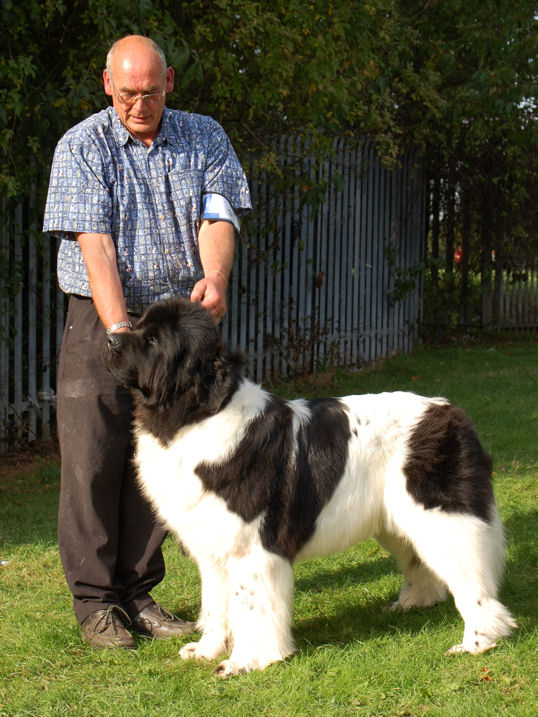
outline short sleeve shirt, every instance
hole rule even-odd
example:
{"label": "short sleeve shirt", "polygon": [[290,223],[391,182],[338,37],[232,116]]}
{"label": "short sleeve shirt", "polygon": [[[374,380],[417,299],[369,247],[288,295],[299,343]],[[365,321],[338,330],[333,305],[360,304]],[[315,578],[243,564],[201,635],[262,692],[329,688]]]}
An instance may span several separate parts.
{"label": "short sleeve shirt", "polygon": [[211,193],[224,195],[239,217],[250,209],[250,197],[246,177],[226,134],[217,122],[209,117],[164,108],[160,131],[149,148],[130,135],[113,108],[109,107],[85,120],[68,131],[58,144],[53,160],[43,230],[61,239],[58,254],[58,281],[63,292],[91,296],[87,272],[79,245],[74,236],[78,233],[110,233],[115,243],[119,273],[128,310],[139,314],[153,301],[175,295],[188,295],[203,273],[198,251],[197,239],[204,195]]}

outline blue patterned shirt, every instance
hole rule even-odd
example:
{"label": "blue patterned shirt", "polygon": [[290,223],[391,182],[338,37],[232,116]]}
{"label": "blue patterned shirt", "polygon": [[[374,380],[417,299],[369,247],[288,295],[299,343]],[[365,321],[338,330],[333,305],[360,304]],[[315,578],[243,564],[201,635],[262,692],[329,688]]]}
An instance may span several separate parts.
{"label": "blue patterned shirt", "polygon": [[212,118],[165,108],[159,132],[149,148],[129,134],[113,108],[109,107],[85,120],[68,131],[58,144],[53,160],[43,230],[61,239],[58,255],[58,281],[63,292],[91,296],[88,275],[75,233],[111,233],[115,243],[120,277],[128,310],[140,314],[152,301],[178,294],[189,295],[194,285],[203,275],[197,241],[204,195],[214,193],[224,196],[239,216],[250,209],[250,197],[246,177],[224,130]]}

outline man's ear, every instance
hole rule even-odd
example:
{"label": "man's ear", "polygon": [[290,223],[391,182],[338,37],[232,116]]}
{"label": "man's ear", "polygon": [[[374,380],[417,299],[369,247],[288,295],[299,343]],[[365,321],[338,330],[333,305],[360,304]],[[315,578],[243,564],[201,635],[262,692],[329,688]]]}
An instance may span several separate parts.
{"label": "man's ear", "polygon": [[103,80],[105,93],[110,96],[112,96],[113,92],[113,88],[112,84],[111,79],[107,70],[108,69],[104,69],[103,72]]}
{"label": "man's ear", "polygon": [[167,95],[173,91],[175,73],[173,67],[168,67],[166,72],[165,89]]}

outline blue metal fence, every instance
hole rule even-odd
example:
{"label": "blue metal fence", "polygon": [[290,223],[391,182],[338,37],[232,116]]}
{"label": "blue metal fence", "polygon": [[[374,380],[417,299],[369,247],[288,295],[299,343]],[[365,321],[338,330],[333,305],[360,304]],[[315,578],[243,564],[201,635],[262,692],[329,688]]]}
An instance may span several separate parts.
{"label": "blue metal fence", "polygon": [[[293,179],[284,192],[260,171],[250,177],[255,212],[239,242],[229,289],[229,310],[223,324],[223,336],[234,346],[241,346],[248,352],[250,375],[257,381],[304,371],[315,371],[330,366],[353,366],[414,349],[421,314],[421,282],[402,296],[397,292],[401,278],[407,276],[424,256],[425,238],[426,183],[413,154],[405,155],[396,170],[388,171],[379,159],[372,144],[335,141],[331,154],[321,162],[314,158],[298,138],[283,138],[275,149],[283,173]],[[30,225],[21,206],[14,221],[0,221],[0,254],[4,279],[0,291],[0,452],[20,440],[49,437],[54,416],[56,365],[63,324],[64,296],[55,289],[55,245],[41,239],[38,226]],[[316,202],[308,201],[307,187],[321,187]],[[7,291],[7,282],[16,283],[17,292]]]}
{"label": "blue metal fence", "polygon": [[324,366],[334,365],[347,366],[374,361],[400,351],[409,352],[415,345],[421,313],[421,282],[399,299],[396,292],[401,277],[409,275],[424,257],[425,243],[426,182],[416,158],[409,153],[393,172],[386,169],[377,155],[374,146],[367,142],[351,146],[343,141],[336,141],[330,157],[320,165],[302,148],[299,140],[285,139],[279,145],[280,161],[284,167],[293,160],[296,173],[313,186],[327,187],[320,201],[314,205],[304,201],[302,184],[297,183],[283,195],[276,194],[264,176],[258,177],[251,183],[258,227],[241,241],[230,287],[229,310],[224,326],[225,335],[231,343],[247,348],[253,376],[258,380],[291,372],[313,371]]}

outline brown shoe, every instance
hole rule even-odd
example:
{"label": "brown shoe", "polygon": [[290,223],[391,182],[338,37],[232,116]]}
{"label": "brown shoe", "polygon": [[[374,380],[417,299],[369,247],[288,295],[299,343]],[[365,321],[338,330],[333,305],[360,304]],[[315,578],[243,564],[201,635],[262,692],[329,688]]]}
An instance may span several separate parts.
{"label": "brown shoe", "polygon": [[112,605],[106,609],[100,609],[88,616],[81,625],[83,638],[93,647],[100,648],[118,647],[128,649],[134,649],[136,644],[132,636],[125,626],[124,621],[130,624],[130,620],[126,612],[120,606]]}
{"label": "brown shoe", "polygon": [[167,638],[185,635],[192,633],[195,628],[195,623],[182,620],[178,617],[163,608],[156,603],[152,603],[136,615],[132,620],[132,628],[141,634],[145,636],[156,638]]}

